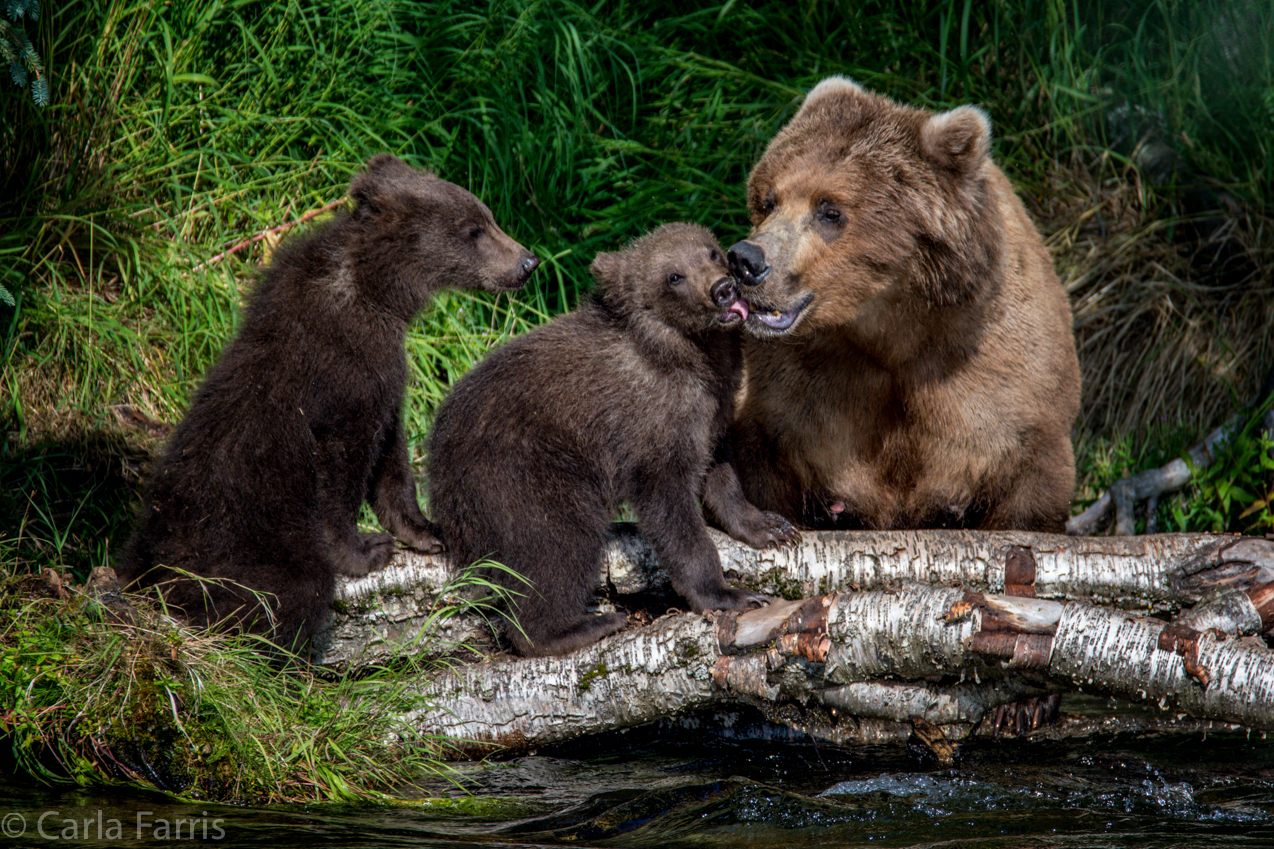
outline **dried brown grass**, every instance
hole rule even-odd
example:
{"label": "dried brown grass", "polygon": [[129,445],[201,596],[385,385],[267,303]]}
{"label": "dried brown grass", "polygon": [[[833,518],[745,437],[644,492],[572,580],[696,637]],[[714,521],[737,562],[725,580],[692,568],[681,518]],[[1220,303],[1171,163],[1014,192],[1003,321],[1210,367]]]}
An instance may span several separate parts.
{"label": "dried brown grass", "polygon": [[1136,171],[1108,156],[1088,165],[1074,163],[1055,173],[1053,190],[1039,211],[1047,242],[1074,307],[1076,340],[1083,381],[1080,434],[1114,440],[1130,435],[1136,447],[1157,431],[1187,429],[1203,434],[1230,415],[1236,406],[1250,403],[1274,357],[1274,284],[1267,259],[1274,244],[1274,222],[1252,210],[1228,209],[1220,232],[1244,253],[1250,273],[1241,282],[1209,286],[1207,255],[1214,246],[1183,243],[1173,233],[1186,222],[1173,216],[1171,204],[1140,182]]}

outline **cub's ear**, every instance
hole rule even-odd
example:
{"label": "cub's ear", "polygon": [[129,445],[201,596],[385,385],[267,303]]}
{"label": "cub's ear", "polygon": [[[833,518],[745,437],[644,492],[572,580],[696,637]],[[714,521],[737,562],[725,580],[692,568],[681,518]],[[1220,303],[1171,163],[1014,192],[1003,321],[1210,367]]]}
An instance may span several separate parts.
{"label": "cub's ear", "polygon": [[620,255],[616,253],[598,253],[590,266],[590,271],[599,283],[618,283],[621,275],[621,266]]}
{"label": "cub's ear", "polygon": [[620,253],[598,253],[589,268],[596,281],[595,294],[608,308],[622,314],[627,312],[631,307],[626,292],[624,264]]}
{"label": "cub's ear", "polygon": [[364,208],[374,213],[378,213],[384,210],[393,194],[391,190],[396,181],[405,178],[409,178],[416,172],[411,166],[392,154],[382,153],[374,156],[368,161],[365,171],[354,178],[350,186],[350,194],[359,208]]}
{"label": "cub's ear", "polygon": [[978,108],[967,105],[930,117],[921,128],[921,147],[924,156],[940,167],[963,174],[970,174],[980,167],[989,154],[991,131],[990,121],[985,112]]}

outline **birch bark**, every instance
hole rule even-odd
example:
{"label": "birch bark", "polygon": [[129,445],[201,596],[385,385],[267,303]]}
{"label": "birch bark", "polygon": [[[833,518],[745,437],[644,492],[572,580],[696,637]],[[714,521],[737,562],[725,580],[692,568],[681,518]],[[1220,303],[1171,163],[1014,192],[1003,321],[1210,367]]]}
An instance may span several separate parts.
{"label": "birch bark", "polygon": [[[911,728],[927,742],[965,738],[1003,705],[1051,692],[1080,690],[1143,701],[1203,719],[1274,731],[1274,654],[1256,637],[1274,622],[1274,542],[1260,539],[1193,535],[1109,538],[1082,538],[1010,532],[812,532],[793,548],[758,552],[717,534],[724,565],[743,583],[787,599],[745,614],[670,614],[565,657],[524,659],[494,654],[488,627],[474,615],[437,620],[439,606],[466,603],[463,593],[443,587],[448,573],[440,559],[404,553],[385,571],[343,583],[321,662],[337,669],[388,660],[405,652],[468,644],[479,659],[418,682],[434,706],[407,717],[419,733],[449,740],[464,754],[533,747],[683,714],[691,709],[747,705],[836,742],[878,740]],[[622,604],[668,590],[651,552],[630,527],[620,526],[608,553],[598,588]]]}

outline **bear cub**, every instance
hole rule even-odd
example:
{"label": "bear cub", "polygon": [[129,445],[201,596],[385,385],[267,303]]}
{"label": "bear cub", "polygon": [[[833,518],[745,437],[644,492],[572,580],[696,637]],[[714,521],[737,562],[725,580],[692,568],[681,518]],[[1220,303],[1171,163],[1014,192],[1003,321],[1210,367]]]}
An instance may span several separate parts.
{"label": "bear cub", "polygon": [[704,519],[703,506],[729,534],[757,548],[793,543],[800,537],[780,515],[761,512],[745,499],[723,442],[742,368],[738,327],[748,314],[715,238],[703,227],[682,223],[663,225],[619,252],[598,254],[591,267],[598,286],[593,300],[515,339],[489,355],[455,386],[438,411],[430,440],[428,477],[432,515],[457,566],[489,557],[521,575],[525,581],[496,569],[487,576],[513,593],[504,634],[518,652],[529,657],[567,653],[619,630],[626,622],[623,614],[588,615],[611,519],[621,502],[629,501],[675,588],[695,610],[740,609],[768,602],[765,595],[728,586]]}
{"label": "bear cub", "polygon": [[[138,526],[118,564],[121,580],[142,585],[160,583],[167,602],[198,626],[223,621],[268,634],[280,645],[300,648],[324,621],[334,597],[336,573],[355,576],[382,568],[393,553],[395,539],[428,554],[443,548],[418,506],[401,414],[408,372],[404,344],[407,327],[437,289],[447,287],[498,292],[522,287],[540,261],[498,228],[488,208],[468,191],[381,153],[351,183],[354,208],[280,250],[247,304],[240,330],[207,375],[166,448],[145,491]],[[360,533],[355,520],[365,499],[388,533]],[[212,581],[181,580],[177,569]]]}

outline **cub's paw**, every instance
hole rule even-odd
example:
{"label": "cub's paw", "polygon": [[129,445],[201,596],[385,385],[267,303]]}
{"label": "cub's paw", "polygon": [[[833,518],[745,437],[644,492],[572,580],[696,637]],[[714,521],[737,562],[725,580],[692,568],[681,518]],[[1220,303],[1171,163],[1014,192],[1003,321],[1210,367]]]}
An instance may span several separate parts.
{"label": "cub's paw", "polygon": [[761,593],[752,590],[730,587],[726,587],[713,594],[708,602],[699,609],[706,610],[742,610],[762,607],[770,603],[771,598]]}
{"label": "cub's paw", "polygon": [[767,545],[755,547],[778,547],[794,545],[801,541],[801,535],[795,526],[783,516],[772,512],[762,512],[765,522],[765,534],[768,539]]}
{"label": "cub's paw", "polygon": [[423,554],[437,554],[446,550],[446,546],[440,538],[437,528],[422,515],[418,513],[414,516],[402,516],[399,522],[389,526],[398,540],[408,547]]}
{"label": "cub's paw", "polygon": [[353,549],[344,549],[336,555],[336,565],[341,574],[352,577],[362,576],[383,569],[395,552],[394,539],[389,533],[360,533],[356,535]]}
{"label": "cub's paw", "polygon": [[740,526],[736,538],[756,549],[767,549],[793,545],[801,541],[801,535],[794,525],[785,518],[777,513],[757,511],[756,516],[750,521]]}
{"label": "cub's paw", "polygon": [[532,634],[522,633],[513,625],[506,626],[506,635],[522,655],[534,657],[566,654],[594,643],[622,629],[627,624],[627,618],[623,613],[612,612],[585,616],[565,625],[551,629],[541,629]]}
{"label": "cub's paw", "polygon": [[431,555],[441,553],[446,550],[446,546],[435,533],[429,530],[419,529],[412,529],[399,537],[400,541],[412,549],[423,554]]}

